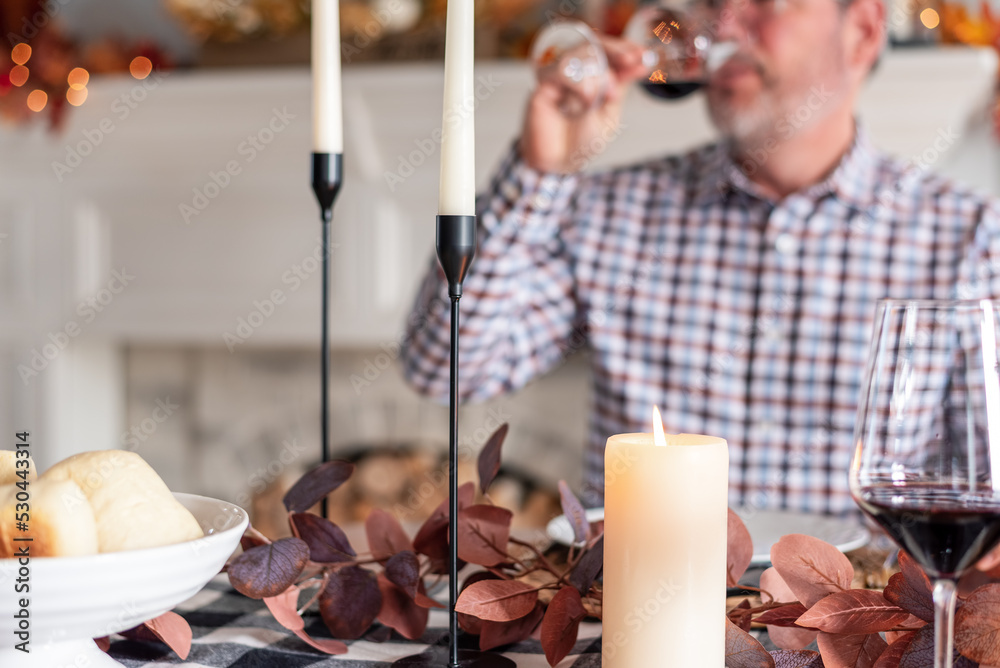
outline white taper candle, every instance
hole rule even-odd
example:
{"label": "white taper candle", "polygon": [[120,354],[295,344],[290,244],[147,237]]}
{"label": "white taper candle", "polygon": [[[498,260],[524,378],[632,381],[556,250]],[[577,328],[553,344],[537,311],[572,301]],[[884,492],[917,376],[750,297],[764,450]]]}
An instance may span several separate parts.
{"label": "white taper candle", "polygon": [[340,41],[339,0],[312,0],[312,63],[313,85],[313,151],[317,153],[330,153],[337,154],[343,152],[343,132],[342,109]]}
{"label": "white taper candle", "polygon": [[475,215],[474,90],[474,0],[449,0],[447,6],[445,58],[444,105],[442,134],[439,215]]}

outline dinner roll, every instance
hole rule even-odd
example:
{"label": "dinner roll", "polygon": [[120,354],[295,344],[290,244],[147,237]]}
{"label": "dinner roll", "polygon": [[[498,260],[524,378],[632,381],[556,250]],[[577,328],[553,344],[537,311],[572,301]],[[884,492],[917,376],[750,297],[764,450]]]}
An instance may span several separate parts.
{"label": "dinner roll", "polygon": [[78,454],[57,463],[43,475],[41,479],[62,480],[72,479],[77,484],[92,508],[97,525],[99,552],[108,552],[155,547],[201,538],[204,534],[193,515],[175,499],[161,478],[137,453],[120,450],[104,450]]}
{"label": "dinner roll", "polygon": [[[17,475],[18,468],[16,464],[17,458],[15,451],[10,451],[4,450],[0,452],[0,485],[6,485],[20,481],[22,478]],[[27,468],[28,472],[27,480],[30,482],[36,480],[36,469],[34,463],[29,454],[27,458],[28,466]],[[25,468],[22,464],[21,471]],[[26,458],[21,457],[22,460]]]}
{"label": "dinner roll", "polygon": [[[71,480],[40,480],[29,483],[26,490],[12,484],[0,486],[0,558],[18,557],[18,549],[27,546],[31,557],[55,556],[78,556],[98,553],[98,541],[95,517],[89,504],[81,501],[82,493],[77,484]],[[23,532],[17,528],[18,517],[24,518],[25,511],[28,530]],[[18,503],[23,503],[27,494],[27,512],[22,505],[18,509]],[[31,542],[13,540],[31,536]],[[18,500],[20,492],[22,501]]]}

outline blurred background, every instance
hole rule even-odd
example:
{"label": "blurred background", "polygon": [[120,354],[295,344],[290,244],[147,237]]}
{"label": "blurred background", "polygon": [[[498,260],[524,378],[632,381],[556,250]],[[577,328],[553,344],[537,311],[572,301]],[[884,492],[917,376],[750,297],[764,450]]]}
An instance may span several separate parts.
{"label": "blurred background", "polygon": [[[5,0],[0,8],[0,317],[0,433],[29,430],[40,469],[82,449],[131,448],[147,458],[172,489],[216,496],[257,508],[259,525],[290,482],[319,458],[319,218],[309,184],[310,146],[309,3],[298,0]],[[346,179],[334,220],[332,425],[334,453],[358,461],[362,471],[336,511],[342,519],[359,518],[373,504],[391,508],[404,519],[417,519],[444,498],[440,459],[447,445],[446,409],[409,391],[400,377],[398,350],[418,280],[431,263],[439,173],[435,130],[440,127],[445,0],[341,0]],[[859,115],[877,145],[919,164],[1000,194],[995,124],[1000,8],[987,3],[889,0],[890,47],[866,91]],[[511,422],[500,502],[520,509],[524,525],[538,525],[557,512],[552,493],[559,478],[577,487],[587,419],[587,358],[582,352],[553,374],[514,396],[463,409],[461,439],[466,477],[474,470],[474,455],[499,423]],[[578,17],[607,32],[619,33],[636,7],[631,0],[477,0],[477,176],[482,187],[516,136],[532,76],[524,57],[538,29],[558,16]],[[649,98],[632,90],[622,126],[592,169],[690,147],[713,138],[699,95],[672,103]]]}

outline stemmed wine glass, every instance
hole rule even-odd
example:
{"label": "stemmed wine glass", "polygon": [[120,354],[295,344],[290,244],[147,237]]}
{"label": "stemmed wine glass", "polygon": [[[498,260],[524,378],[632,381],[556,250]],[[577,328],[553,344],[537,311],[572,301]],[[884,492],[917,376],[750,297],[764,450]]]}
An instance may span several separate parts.
{"label": "stemmed wine glass", "polygon": [[998,370],[998,332],[1000,328],[1000,301],[881,300],[877,305],[873,340],[859,404],[854,440],[856,448],[850,470],[850,491],[861,509],[887,531],[888,535],[914,558],[934,582],[935,630],[935,668],[952,668],[956,581],[1000,541],[1000,376]]}
{"label": "stemmed wine glass", "polygon": [[[674,99],[692,93],[704,84],[710,72],[717,67],[735,50],[727,43],[714,44],[708,27],[712,24],[696,9],[682,9],[665,0],[655,4],[643,6],[632,16],[625,30],[624,37],[643,47],[643,62],[648,74],[642,85],[650,93],[660,98]],[[561,107],[566,115],[577,115],[601,103],[606,95],[610,84],[609,68],[606,55],[598,37],[586,24],[575,20],[560,20],[552,23],[540,32],[533,43],[531,57],[538,81],[555,83],[563,93]]]}

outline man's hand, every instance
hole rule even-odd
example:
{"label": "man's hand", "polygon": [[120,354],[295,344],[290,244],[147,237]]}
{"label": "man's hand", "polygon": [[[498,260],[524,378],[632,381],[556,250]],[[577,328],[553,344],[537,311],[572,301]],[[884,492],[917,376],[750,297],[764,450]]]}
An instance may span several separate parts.
{"label": "man's hand", "polygon": [[[626,40],[600,36],[609,64],[609,86],[603,99],[595,99],[591,91],[571,90],[560,84],[549,81],[539,83],[529,101],[519,147],[522,157],[529,166],[542,172],[574,173],[582,170],[597,154],[595,147],[604,145],[596,139],[611,129],[617,129],[620,120],[621,104],[627,86],[646,74],[646,68],[642,63],[643,49]],[[578,114],[567,115],[564,109],[570,101],[589,107]]]}

